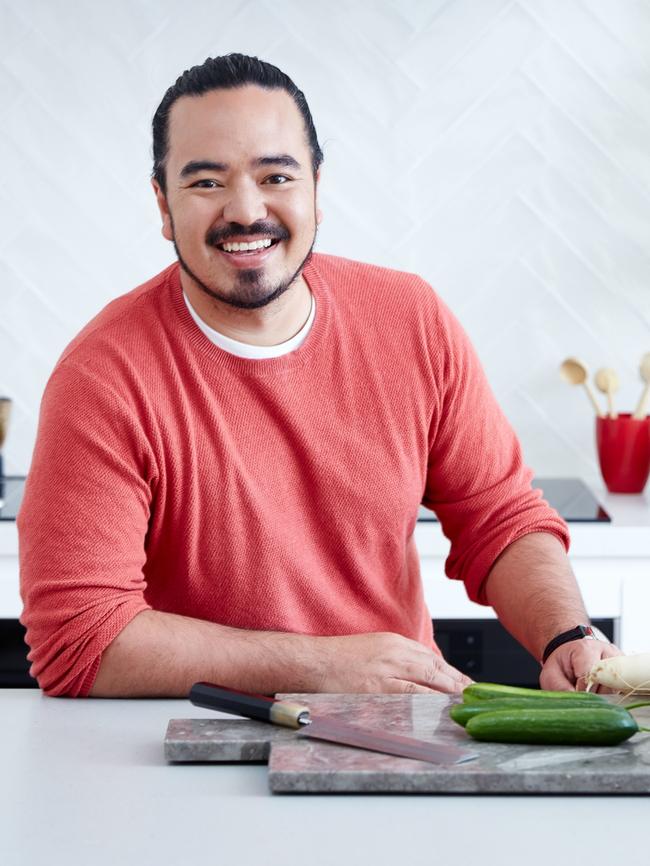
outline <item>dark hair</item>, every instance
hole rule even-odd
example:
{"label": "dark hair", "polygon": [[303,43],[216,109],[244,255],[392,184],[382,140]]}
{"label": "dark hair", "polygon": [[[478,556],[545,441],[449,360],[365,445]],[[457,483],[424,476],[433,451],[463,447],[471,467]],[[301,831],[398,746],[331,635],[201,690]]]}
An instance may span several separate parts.
{"label": "dark hair", "polygon": [[323,155],[305,96],[296,86],[289,76],[273,65],[254,57],[236,53],[206,59],[203,63],[186,70],[167,91],[156,111],[152,122],[153,138],[153,176],[166,193],[165,166],[169,143],[168,138],[169,115],[174,102],[182,96],[199,96],[214,90],[235,88],[250,84],[254,84],[267,89],[284,89],[293,99],[304,120],[308,142],[311,152],[314,176],[323,160]]}

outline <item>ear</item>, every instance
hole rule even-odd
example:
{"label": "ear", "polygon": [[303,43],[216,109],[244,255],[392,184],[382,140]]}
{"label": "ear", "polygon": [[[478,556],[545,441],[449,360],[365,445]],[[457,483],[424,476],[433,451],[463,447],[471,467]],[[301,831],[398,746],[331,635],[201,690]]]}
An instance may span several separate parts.
{"label": "ear", "polygon": [[318,185],[320,180],[321,172],[321,167],[317,171],[315,178],[315,196],[316,210],[315,208],[316,224],[318,225],[322,222],[323,218],[323,214],[322,210],[318,206]]}
{"label": "ear", "polygon": [[164,238],[172,242],[174,238],[171,217],[165,194],[156,179],[152,179],[152,184],[161,216],[162,220],[162,234]]}

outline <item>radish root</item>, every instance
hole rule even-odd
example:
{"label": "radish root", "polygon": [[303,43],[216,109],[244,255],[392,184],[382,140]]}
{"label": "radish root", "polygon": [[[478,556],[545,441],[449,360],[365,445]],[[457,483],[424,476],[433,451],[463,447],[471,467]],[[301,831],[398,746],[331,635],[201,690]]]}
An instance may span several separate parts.
{"label": "radish root", "polygon": [[623,694],[623,698],[627,698],[633,695],[650,693],[650,653],[626,656],[622,655],[599,660],[592,667],[582,678],[586,683],[586,691],[591,691],[595,685],[601,685]]}

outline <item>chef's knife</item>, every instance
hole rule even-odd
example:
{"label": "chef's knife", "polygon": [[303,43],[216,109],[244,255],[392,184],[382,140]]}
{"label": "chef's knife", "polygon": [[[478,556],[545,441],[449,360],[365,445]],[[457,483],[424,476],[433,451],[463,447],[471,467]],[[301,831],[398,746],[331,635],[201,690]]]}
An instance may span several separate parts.
{"label": "chef's knife", "polygon": [[452,746],[434,743],[380,731],[364,730],[335,719],[324,717],[312,717],[308,706],[286,701],[281,701],[265,696],[247,693],[204,682],[193,684],[188,698],[194,705],[263,721],[300,730],[297,736],[329,741],[367,750],[417,759],[436,764],[457,764],[475,759],[478,755]]}

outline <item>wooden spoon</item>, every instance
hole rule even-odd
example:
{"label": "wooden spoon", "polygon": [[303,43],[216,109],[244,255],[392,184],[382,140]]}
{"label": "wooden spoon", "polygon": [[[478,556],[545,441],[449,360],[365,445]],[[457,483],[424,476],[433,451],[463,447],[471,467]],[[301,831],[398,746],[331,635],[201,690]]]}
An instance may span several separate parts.
{"label": "wooden spoon", "polygon": [[641,360],[639,369],[642,380],[646,383],[638,404],[633,414],[633,419],[641,420],[645,417],[646,411],[646,406],[650,392],[650,353],[645,353]]}
{"label": "wooden spoon", "polygon": [[613,393],[619,389],[619,380],[618,376],[614,370],[610,368],[600,368],[595,375],[595,381],[596,385],[600,391],[606,394],[608,406],[608,414],[611,419],[615,419],[619,416],[615,411],[613,405]]}
{"label": "wooden spoon", "polygon": [[603,414],[599,406],[594,393],[590,386],[588,381],[589,373],[587,366],[581,361],[572,357],[567,359],[560,365],[560,374],[564,380],[573,385],[582,385],[585,389],[588,396],[598,417],[603,417]]}
{"label": "wooden spoon", "polygon": [[0,397],[0,449],[4,444],[5,438],[9,422],[11,407],[11,400],[8,398]]}

